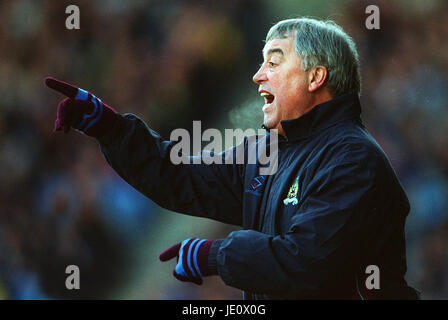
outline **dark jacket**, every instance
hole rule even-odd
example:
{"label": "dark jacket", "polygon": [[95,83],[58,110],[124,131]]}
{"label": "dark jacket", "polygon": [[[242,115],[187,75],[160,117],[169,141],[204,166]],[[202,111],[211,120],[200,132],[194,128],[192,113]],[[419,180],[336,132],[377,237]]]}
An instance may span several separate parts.
{"label": "dark jacket", "polygon": [[[260,164],[185,164],[173,165],[170,160],[170,151],[175,142],[165,141],[134,114],[121,114],[110,132],[98,140],[104,156],[115,171],[131,185],[164,208],[189,215],[209,218],[226,223],[242,226],[243,230],[233,231],[227,238],[216,240],[210,251],[209,261],[227,285],[242,289],[246,299],[397,299],[416,298],[418,293],[405,282],[406,264],[404,225],[410,206],[405,193],[386,155],[364,127],[360,118],[361,109],[357,95],[348,94],[318,105],[297,119],[281,121],[286,137],[278,137],[278,171],[272,175],[260,175]],[[243,153],[246,159],[260,143],[271,143],[269,133],[255,140],[246,138],[241,144],[221,154],[223,159]],[[368,289],[366,267],[376,265],[380,272],[380,289]]]}

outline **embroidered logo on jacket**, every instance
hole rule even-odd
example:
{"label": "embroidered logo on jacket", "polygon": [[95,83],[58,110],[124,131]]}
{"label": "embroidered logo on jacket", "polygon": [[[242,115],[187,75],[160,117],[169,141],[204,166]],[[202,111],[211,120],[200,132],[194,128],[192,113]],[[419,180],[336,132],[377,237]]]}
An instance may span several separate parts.
{"label": "embroidered logo on jacket", "polygon": [[297,195],[298,189],[298,181],[299,177],[296,177],[296,178],[293,183],[289,190],[287,197],[283,201],[284,204],[287,205],[291,203],[293,204],[291,205],[297,205],[298,203]]}
{"label": "embroidered logo on jacket", "polygon": [[251,184],[251,189],[254,191],[261,187],[265,179],[265,177],[263,176],[259,176],[254,178]]}
{"label": "embroidered logo on jacket", "polygon": [[265,181],[265,176],[261,175],[254,178],[253,179],[250,184],[248,189],[245,191],[255,195],[260,196],[262,191],[262,187]]}

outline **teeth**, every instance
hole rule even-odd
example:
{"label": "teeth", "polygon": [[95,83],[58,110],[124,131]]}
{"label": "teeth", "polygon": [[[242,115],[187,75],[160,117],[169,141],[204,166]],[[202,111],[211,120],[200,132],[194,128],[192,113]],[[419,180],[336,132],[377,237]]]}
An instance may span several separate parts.
{"label": "teeth", "polygon": [[271,94],[264,92],[263,91],[260,95],[263,97],[267,96],[271,96]]}

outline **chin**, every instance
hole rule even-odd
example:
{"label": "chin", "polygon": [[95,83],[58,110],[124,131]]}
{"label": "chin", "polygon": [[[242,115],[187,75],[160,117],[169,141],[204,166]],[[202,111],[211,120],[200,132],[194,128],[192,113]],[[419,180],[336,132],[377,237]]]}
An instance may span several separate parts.
{"label": "chin", "polygon": [[264,122],[265,123],[263,123],[265,127],[269,129],[273,129],[277,127],[278,123],[278,121],[273,120],[275,119],[266,118],[265,116]]}

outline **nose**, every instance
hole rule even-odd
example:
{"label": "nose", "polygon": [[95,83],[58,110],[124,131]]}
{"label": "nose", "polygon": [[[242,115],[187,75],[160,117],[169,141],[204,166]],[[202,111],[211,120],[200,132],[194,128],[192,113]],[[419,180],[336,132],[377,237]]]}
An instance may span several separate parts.
{"label": "nose", "polygon": [[264,64],[263,66],[262,64],[254,76],[253,77],[253,81],[258,84],[261,84],[262,82],[267,80]]}

